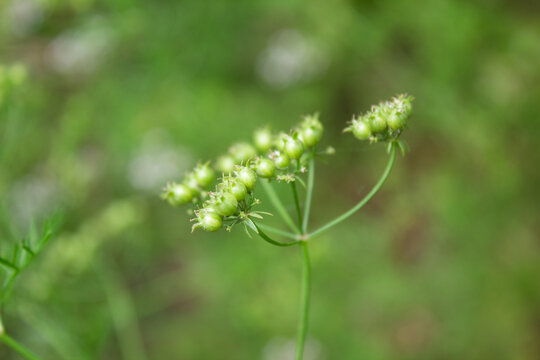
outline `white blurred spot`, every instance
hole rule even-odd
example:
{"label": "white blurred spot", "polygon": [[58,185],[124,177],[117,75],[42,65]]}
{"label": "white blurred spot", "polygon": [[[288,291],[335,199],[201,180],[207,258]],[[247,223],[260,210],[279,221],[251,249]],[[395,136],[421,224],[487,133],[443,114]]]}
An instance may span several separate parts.
{"label": "white blurred spot", "polygon": [[[282,338],[275,338],[270,340],[263,350],[262,360],[294,360],[296,349],[296,341]],[[322,351],[320,343],[311,339],[307,339],[305,346],[303,360],[322,360],[323,358]]]}
{"label": "white blurred spot", "polygon": [[48,177],[41,175],[29,175],[14,183],[10,196],[13,212],[13,219],[17,225],[23,228],[27,227],[31,221],[43,217],[55,208],[59,204],[60,192],[58,183],[54,180]]}
{"label": "white blurred spot", "polygon": [[168,135],[163,129],[155,129],[145,134],[142,146],[135,154],[130,161],[128,168],[128,174],[129,180],[134,188],[153,191],[161,189],[168,181],[175,180],[180,180],[184,174],[193,164],[193,159],[190,153],[185,149],[171,147]]}
{"label": "white blurred spot", "polygon": [[58,72],[73,75],[86,75],[90,74],[96,70],[113,47],[113,41],[114,33],[100,18],[95,18],[90,21],[88,25],[80,29],[65,31],[52,40],[48,47],[48,61],[51,67]]}
{"label": "white blurred spot", "polygon": [[325,52],[307,39],[297,31],[288,29],[280,31],[269,40],[268,45],[260,55],[257,64],[257,72],[262,79],[271,86],[278,88],[283,88],[294,84],[301,81],[307,81],[328,68],[328,57]]}
{"label": "white blurred spot", "polygon": [[13,0],[7,5],[5,14],[6,22],[11,32],[18,36],[23,36],[28,34],[42,22],[44,13],[43,6],[41,3],[35,0]]}

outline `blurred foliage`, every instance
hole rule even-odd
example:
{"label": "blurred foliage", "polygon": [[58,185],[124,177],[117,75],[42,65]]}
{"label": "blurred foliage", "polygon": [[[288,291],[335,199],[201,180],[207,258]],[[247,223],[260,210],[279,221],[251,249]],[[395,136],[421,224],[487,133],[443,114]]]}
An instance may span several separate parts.
{"label": "blurred foliage", "polygon": [[43,249],[60,226],[61,222],[61,215],[57,215],[45,220],[40,234],[33,223],[31,224],[30,233],[11,249],[6,246],[4,250],[10,250],[9,252],[0,257],[0,267],[2,271],[0,294],[0,307],[4,304],[9,294],[16,279],[22,271],[30,265],[34,259]]}
{"label": "blurred foliage", "polygon": [[[337,149],[334,160],[318,166],[312,224],[321,223],[354,203],[377,178],[384,165],[384,146],[369,146],[340,135],[345,123],[370,105],[405,90],[417,98],[406,139],[411,149],[406,158],[400,159],[388,183],[367,208],[344,226],[312,241],[314,289],[308,349],[312,359],[538,359],[540,355],[540,257],[538,141],[540,126],[540,27],[538,3],[530,1],[465,0],[409,1],[237,1],[35,0],[5,0],[0,3],[0,235],[2,249],[25,235],[32,219],[40,219],[60,207],[66,212],[64,229],[22,277],[5,309],[4,323],[13,335],[46,358],[87,359],[180,359],[287,359],[296,327],[300,264],[299,249],[275,249],[238,231],[212,236],[189,234],[188,215],[164,205],[157,195],[166,180],[180,176],[200,159],[212,159],[266,123],[277,130],[291,127],[302,115],[319,111],[327,130],[325,141]],[[0,359],[17,358],[4,347],[0,347]]]}

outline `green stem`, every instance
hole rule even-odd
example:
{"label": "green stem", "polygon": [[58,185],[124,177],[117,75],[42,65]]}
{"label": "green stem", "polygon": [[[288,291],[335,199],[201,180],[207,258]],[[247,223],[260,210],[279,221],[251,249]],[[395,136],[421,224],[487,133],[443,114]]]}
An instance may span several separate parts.
{"label": "green stem", "polygon": [[292,189],[295,205],[297,216],[298,224],[298,226],[301,230],[303,227],[302,220],[302,216],[300,207],[298,195],[296,187],[296,181],[295,183],[294,181],[290,183]]}
{"label": "green stem", "polygon": [[283,236],[289,238],[293,240],[297,240],[298,236],[295,234],[267,225],[262,224],[258,224],[259,227],[264,230],[275,234]]}
{"label": "green stem", "polygon": [[27,349],[21,344],[19,343],[14,339],[5,333],[2,328],[2,332],[0,334],[0,341],[1,341],[18,353],[25,358],[31,360],[40,360],[40,358]]}
{"label": "green stem", "polygon": [[55,359],[67,359],[88,360],[93,357],[86,351],[89,349],[83,349],[76,339],[77,335],[63,327],[63,326],[52,314],[26,302],[21,302],[18,307],[19,309],[18,313],[23,320],[40,334],[49,346],[57,352]]}
{"label": "green stem", "polygon": [[315,161],[315,154],[310,160],[308,172],[308,181],[307,186],[305,203],[303,220],[302,233],[305,234],[307,233],[308,224],[309,220],[311,205],[313,188],[314,186]]}
{"label": "green stem", "polygon": [[112,322],[116,332],[123,359],[146,360],[147,358],[142,341],[138,318],[133,300],[128,290],[121,281],[114,270],[108,269],[104,263],[100,272],[108,301]]}
{"label": "green stem", "polygon": [[263,181],[261,182],[270,200],[275,208],[283,219],[291,229],[294,233],[300,234],[300,230],[295,224],[282,203],[271,184],[267,181]]}
{"label": "green stem", "polygon": [[356,205],[348,211],[316,230],[307,236],[312,237],[321,233],[342,222],[362,208],[377,192],[382,186],[390,173],[395,161],[396,147],[397,146],[394,142],[391,149],[389,160],[384,172],[379,180],[369,193]]}
{"label": "green stem", "polygon": [[303,243],[304,242],[300,240],[296,240],[292,242],[284,243],[279,242],[271,238],[261,230],[260,225],[257,225],[254,221],[253,224],[257,230],[257,234],[264,240],[269,243],[276,246],[283,247],[287,247],[297,245],[301,243]]}
{"label": "green stem", "polygon": [[303,269],[302,284],[300,308],[300,317],[298,327],[298,331],[296,355],[296,360],[302,360],[308,325],[308,319],[310,296],[310,284],[311,280],[310,261],[308,248],[308,244],[304,240],[301,244],[303,256]]}

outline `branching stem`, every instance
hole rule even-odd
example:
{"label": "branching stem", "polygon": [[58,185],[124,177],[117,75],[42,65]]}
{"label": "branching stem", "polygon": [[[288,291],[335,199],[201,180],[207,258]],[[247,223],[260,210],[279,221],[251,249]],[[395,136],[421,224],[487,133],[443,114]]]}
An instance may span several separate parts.
{"label": "branching stem", "polygon": [[298,240],[298,235],[279,229],[276,228],[268,225],[261,224],[257,224],[259,228],[260,228],[268,232],[283,236],[289,238],[293,240]]}
{"label": "branching stem", "polygon": [[270,200],[277,211],[293,232],[300,234],[300,229],[296,225],[288,213],[286,209],[276,193],[274,189],[271,184],[267,181],[260,181]]}
{"label": "branching stem", "polygon": [[283,247],[287,247],[297,245],[303,242],[302,240],[296,240],[292,242],[284,243],[282,243],[273,239],[261,230],[260,225],[259,225],[254,222],[253,223],[257,231],[257,234],[264,240],[269,243],[276,246]]}
{"label": "branching stem", "polygon": [[390,156],[386,167],[380,179],[367,195],[358,203],[352,208],[343,214],[309,234],[307,237],[308,238],[314,237],[347,219],[363,207],[378,191],[382,186],[386,180],[389,175],[394,164],[395,160],[396,149],[397,145],[393,142],[390,152]]}
{"label": "branching stem", "polygon": [[310,213],[311,206],[312,196],[314,185],[315,161],[315,151],[309,163],[308,176],[308,180],[306,194],[302,227],[302,234],[307,234],[307,231]]}
{"label": "branching stem", "polygon": [[290,183],[292,190],[297,216],[298,224],[299,229],[303,229],[302,219],[302,215],[300,207],[299,199],[295,181],[294,181]]}

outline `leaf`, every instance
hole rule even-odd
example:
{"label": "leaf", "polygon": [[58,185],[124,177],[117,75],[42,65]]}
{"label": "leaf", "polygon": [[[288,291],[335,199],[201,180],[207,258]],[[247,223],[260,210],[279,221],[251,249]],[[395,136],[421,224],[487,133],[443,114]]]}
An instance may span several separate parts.
{"label": "leaf", "polygon": [[250,218],[247,218],[244,223],[248,226],[257,234],[259,234],[259,230],[258,229]]}
{"label": "leaf", "polygon": [[303,180],[298,176],[295,177],[295,179],[305,188],[303,189],[307,189],[307,186]]}
{"label": "leaf", "polygon": [[41,233],[37,231],[35,224],[31,224],[28,235],[17,243],[13,249],[11,260],[0,257],[0,268],[4,269],[7,274],[3,278],[0,295],[0,306],[4,302],[11,288],[20,272],[26,268],[39,253],[43,247],[50,239],[60,226],[61,220],[61,216],[55,215],[44,222]]}
{"label": "leaf", "polygon": [[251,239],[252,239],[252,237],[250,233],[249,232],[248,228],[245,223],[243,223],[245,232],[246,232],[247,236]]}
{"label": "leaf", "polygon": [[17,266],[6,260],[2,258],[0,258],[0,265],[5,269],[10,272],[14,271],[18,271],[19,269]]}
{"label": "leaf", "polygon": [[36,227],[35,222],[32,220],[30,224],[30,227],[28,235],[22,241],[23,245],[27,247],[32,248],[37,245],[39,236]]}
{"label": "leaf", "polygon": [[400,140],[399,139],[397,143],[400,150],[401,150],[402,156],[405,156],[406,152],[406,148],[404,142]]}
{"label": "leaf", "polygon": [[389,154],[391,150],[394,145],[393,142],[388,142],[386,148],[386,152]]}
{"label": "leaf", "polygon": [[29,258],[32,257],[30,253],[25,249],[26,245],[19,244],[18,247],[17,257],[15,258],[14,263],[20,268],[18,269],[23,269],[30,262]]}
{"label": "leaf", "polygon": [[28,253],[32,258],[36,255],[29,246],[23,245],[22,244],[22,249]]}
{"label": "leaf", "polygon": [[47,219],[44,224],[42,233],[41,240],[38,245],[37,252],[41,250],[43,246],[45,246],[50,239],[51,239],[52,235],[58,231],[63,221],[63,214],[59,213]]}
{"label": "leaf", "polygon": [[18,246],[15,246],[13,250],[12,261],[10,262],[15,263],[17,262],[18,255],[21,250],[22,249]]}

